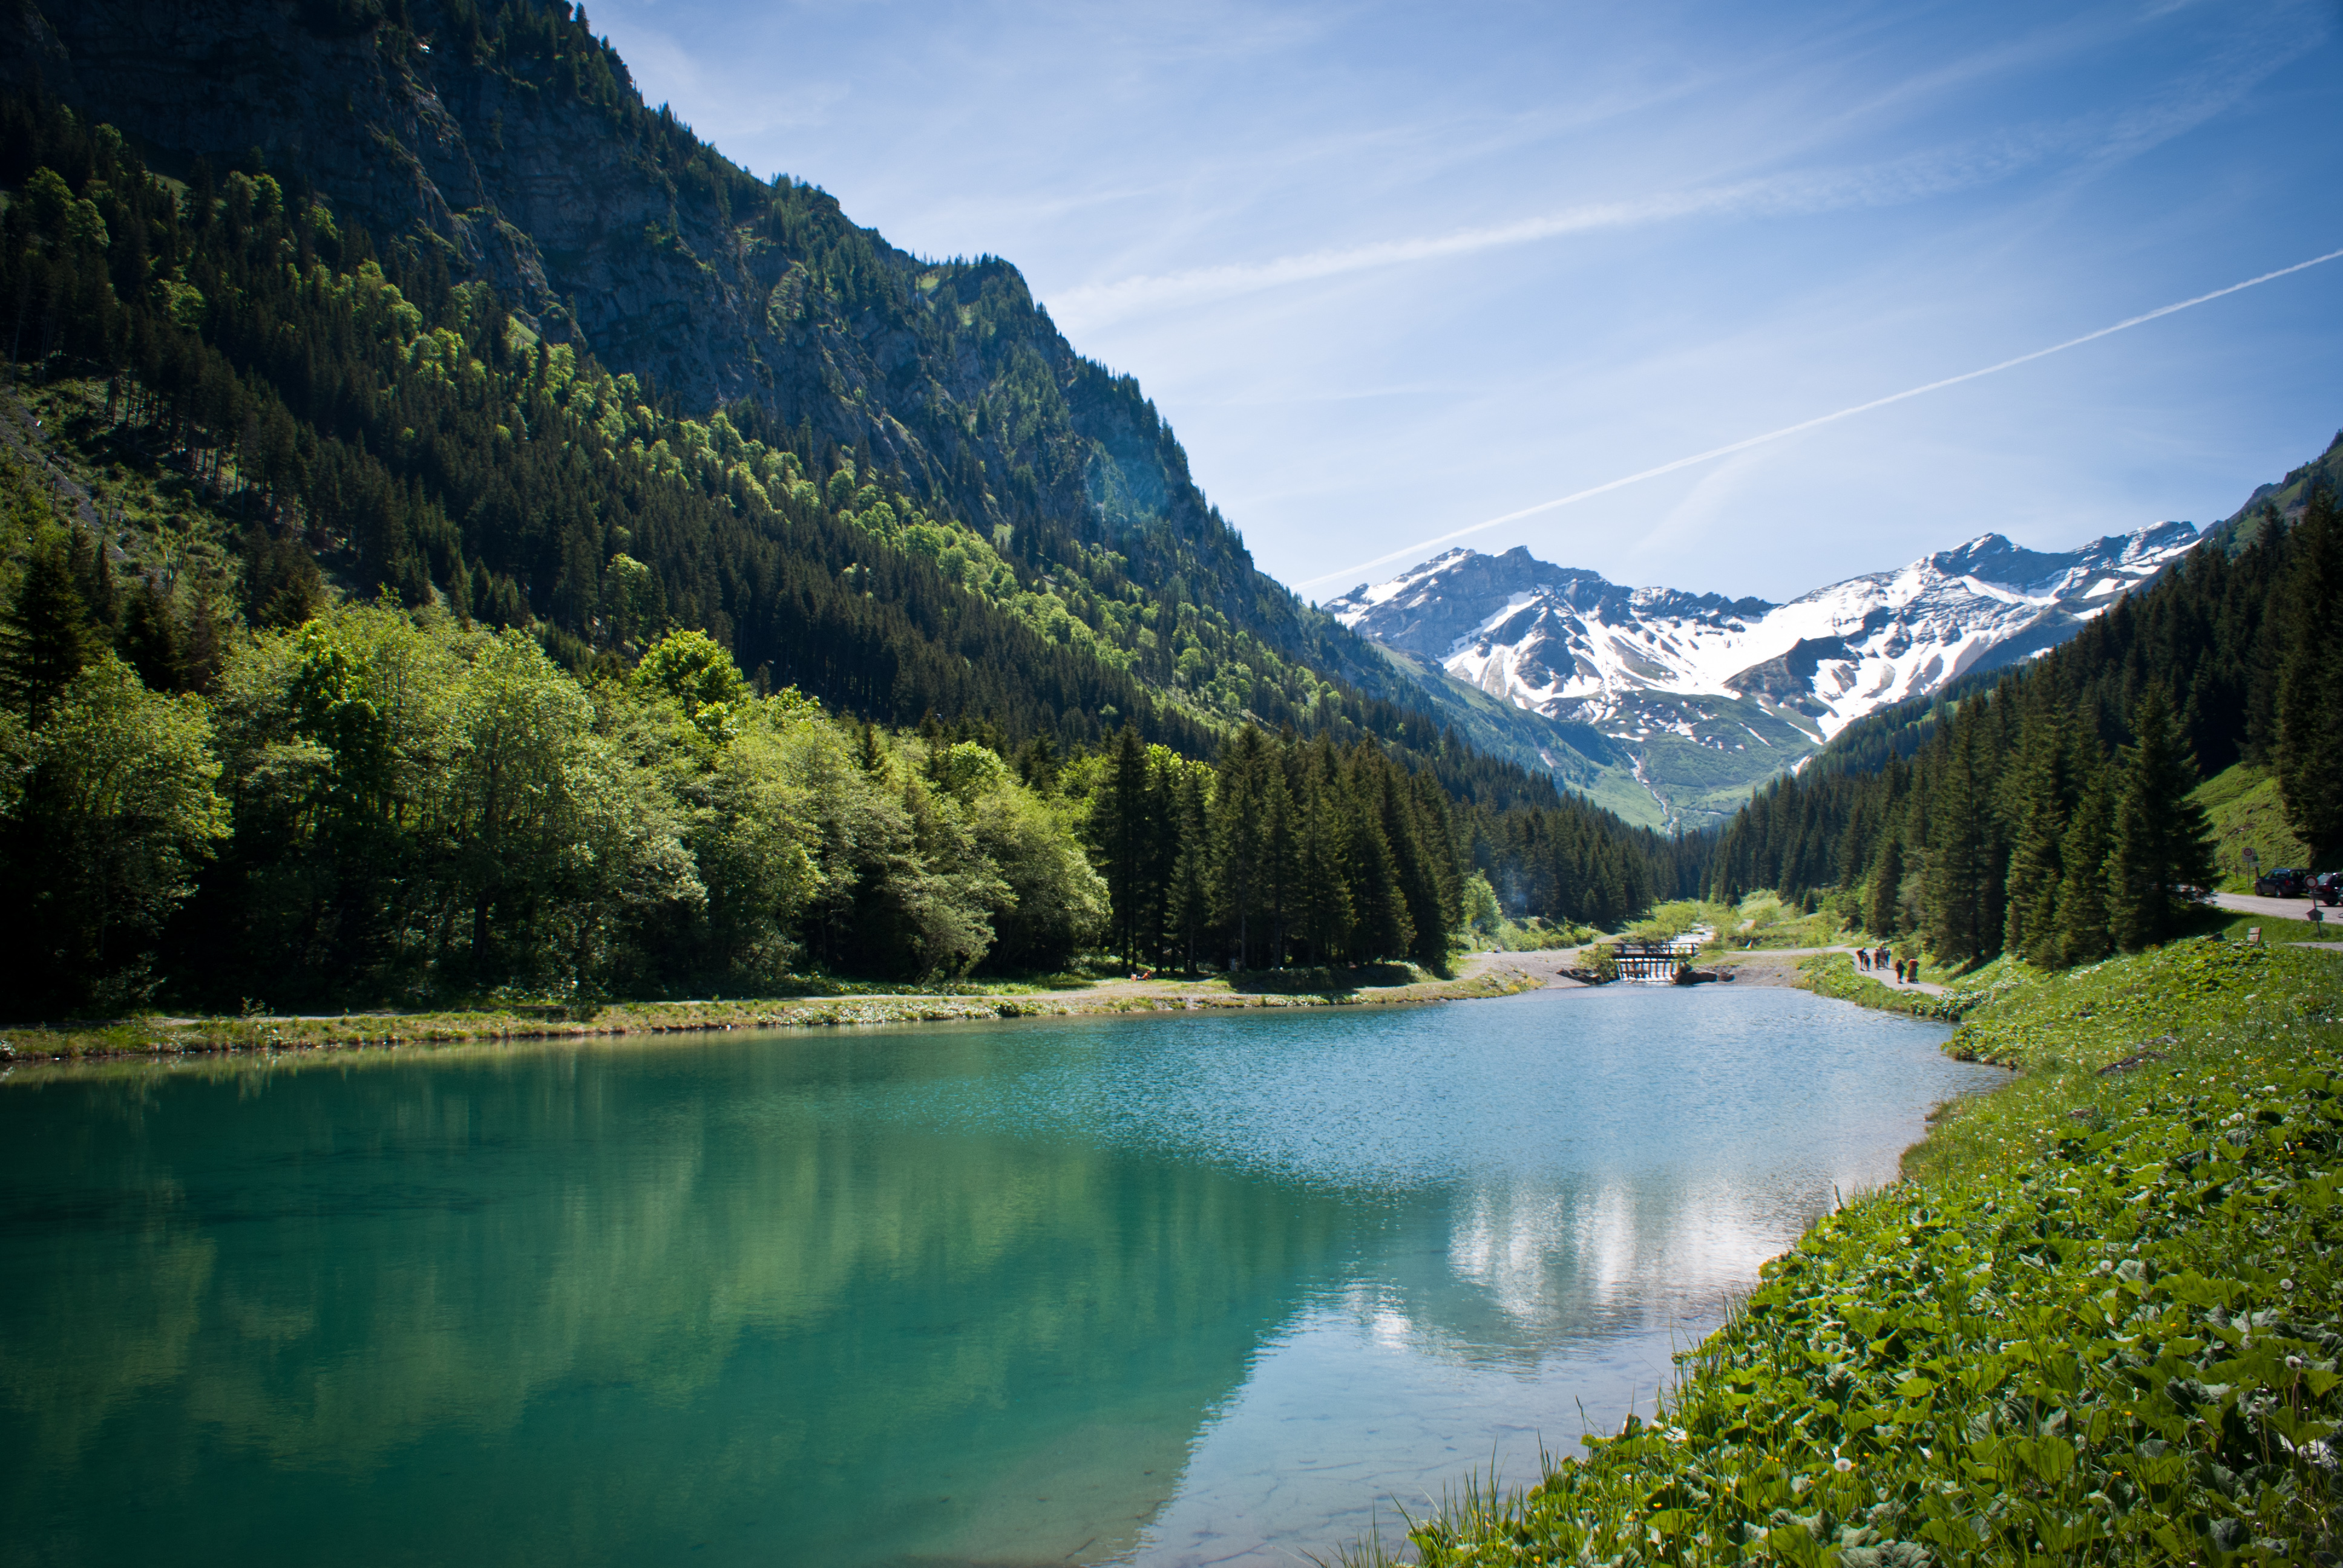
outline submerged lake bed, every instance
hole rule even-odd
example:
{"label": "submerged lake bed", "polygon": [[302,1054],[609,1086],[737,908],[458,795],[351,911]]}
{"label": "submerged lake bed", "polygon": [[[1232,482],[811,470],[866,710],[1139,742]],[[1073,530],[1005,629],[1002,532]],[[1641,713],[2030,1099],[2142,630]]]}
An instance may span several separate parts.
{"label": "submerged lake bed", "polygon": [[0,1429],[19,1460],[4,1482],[13,1562],[352,1560],[800,1561],[853,1564],[1290,1562],[1335,1547],[1493,1459],[1513,1481],[1650,1397],[1757,1270],[1840,1196],[1888,1179],[1933,1105],[2001,1078],[1940,1055],[1945,1029],[1785,990],[1714,986],[1556,990],[1442,1007],[1075,1019],[387,1056],[281,1069],[46,1076],[0,1086]]}

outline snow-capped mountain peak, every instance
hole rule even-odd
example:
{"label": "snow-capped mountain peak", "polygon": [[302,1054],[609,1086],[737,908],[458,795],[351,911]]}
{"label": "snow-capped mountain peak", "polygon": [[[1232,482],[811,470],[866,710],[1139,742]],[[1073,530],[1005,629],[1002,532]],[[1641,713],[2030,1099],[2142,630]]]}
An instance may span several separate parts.
{"label": "snow-capped mountain peak", "polygon": [[1435,662],[1455,678],[1559,721],[1592,724],[1619,740],[1644,740],[1665,732],[1715,749],[1806,749],[1875,708],[1935,690],[1960,675],[2027,658],[2059,642],[2192,548],[2200,536],[2190,523],[2170,521],[2058,553],[2034,551],[1992,532],[1901,568],[1835,582],[1785,604],[1656,588],[1627,589],[1591,571],[1550,566],[1518,547],[1497,557],[1455,548],[1380,584],[1363,585],[1323,607],[1361,634]]}

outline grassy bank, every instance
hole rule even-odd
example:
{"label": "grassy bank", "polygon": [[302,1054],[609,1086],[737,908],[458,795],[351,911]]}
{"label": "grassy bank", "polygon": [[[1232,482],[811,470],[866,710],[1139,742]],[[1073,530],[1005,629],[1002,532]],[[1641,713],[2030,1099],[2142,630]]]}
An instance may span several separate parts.
{"label": "grassy bank", "polygon": [[2053,980],[2019,971],[1975,976],[1956,1040],[1966,1053],[2024,1069],[2005,1091],[1956,1104],[1906,1160],[1906,1179],[1822,1221],[1763,1278],[1735,1319],[1688,1355],[1659,1414],[1567,1459],[1526,1494],[1471,1488],[1411,1536],[1426,1564],[1775,1562],[1862,1568],[2049,1560],[2083,1563],[2327,1562],[2343,1543],[2335,1433],[2343,1412],[2343,1287],[2336,1159],[2343,1135],[2343,958],[2194,940]]}
{"label": "grassy bank", "polygon": [[1011,984],[919,992],[834,991],[814,996],[585,1007],[534,1006],[413,1014],[355,1014],[331,1018],[252,1016],[186,1019],[142,1018],[106,1022],[0,1028],[0,1063],[456,1045],[749,1029],[809,1028],[1171,1010],[1413,1003],[1506,995],[1543,982],[1499,964],[1475,966],[1453,979],[1437,979],[1411,965],[1387,964],[1350,970],[1263,971],[1204,980],[1122,981],[1058,987]]}
{"label": "grassy bank", "polygon": [[1855,1002],[1866,1007],[1930,1019],[1942,1019],[1958,1015],[1946,998],[1937,998],[1927,993],[1892,988],[1857,967],[1850,955],[1832,952],[1805,959],[1798,965],[1802,984],[1819,994]]}

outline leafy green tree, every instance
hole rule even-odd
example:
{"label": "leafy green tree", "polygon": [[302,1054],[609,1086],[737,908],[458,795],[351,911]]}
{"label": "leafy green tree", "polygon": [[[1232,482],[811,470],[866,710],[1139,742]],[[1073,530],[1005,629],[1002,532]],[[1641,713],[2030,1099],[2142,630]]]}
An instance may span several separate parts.
{"label": "leafy green tree", "polygon": [[125,1006],[140,1002],[156,978],[146,972],[147,948],[173,910],[188,897],[196,868],[227,830],[227,808],[215,787],[221,769],[211,750],[211,730],[201,699],[147,692],[128,666],[104,653],[69,681],[23,750],[29,770],[23,791],[10,802],[11,906],[17,929],[10,947],[18,997]]}
{"label": "leafy green tree", "polygon": [[710,740],[721,740],[730,733],[740,709],[750,695],[749,685],[729,653],[701,630],[681,629],[669,633],[645,653],[635,672],[635,678],[647,689],[667,695],[679,704],[686,718]]}
{"label": "leafy green tree", "polygon": [[750,724],[717,755],[705,773],[688,775],[678,789],[689,816],[682,834],[705,891],[709,952],[698,968],[730,992],[768,986],[786,976],[799,950],[792,933],[820,879],[809,845],[813,836],[806,789],[793,777],[782,727],[769,721]]}
{"label": "leafy green tree", "polygon": [[950,796],[932,791],[917,773],[907,770],[901,787],[918,859],[914,867],[891,878],[885,893],[900,919],[897,929],[907,944],[914,971],[922,979],[965,974],[981,961],[994,942],[996,919],[1014,902],[1012,890],[978,843],[972,827]]}
{"label": "leafy green tree", "polygon": [[995,752],[968,741],[950,749],[969,760],[954,769],[952,791],[970,822],[976,850],[1006,885],[1008,897],[996,916],[993,945],[983,960],[991,968],[1017,971],[1061,969],[1104,931],[1109,911],[1108,889],[1085,856],[1067,818],[1017,781]]}
{"label": "leafy green tree", "polygon": [[907,972],[910,960],[897,907],[889,891],[890,885],[919,871],[914,830],[880,735],[867,723],[848,732],[830,724],[793,727],[783,735],[789,776],[803,791],[816,878],[801,926],[807,944],[822,966],[882,974]]}
{"label": "leafy green tree", "polygon": [[2196,890],[2209,886],[2215,875],[2207,824],[2203,809],[2189,796],[2198,781],[2197,769],[2176,731],[2169,699],[2161,686],[2151,685],[2143,695],[2132,719],[2137,743],[2121,754],[2117,764],[2123,779],[2116,806],[2107,877],[2109,922],[2116,943],[2128,951],[2167,941],[2181,931]]}
{"label": "leafy green tree", "polygon": [[289,697],[295,733],[330,753],[331,768],[325,779],[326,792],[319,803],[345,818],[365,819],[381,813],[392,786],[389,726],[368,695],[364,657],[322,622],[310,621],[297,632]]}
{"label": "leafy green tree", "polygon": [[648,565],[623,552],[611,557],[602,578],[600,613],[608,624],[611,639],[622,647],[643,641],[665,618],[665,593],[656,573]]}
{"label": "leafy green tree", "polygon": [[508,972],[558,990],[597,995],[614,988],[635,993],[659,983],[667,971],[659,960],[706,915],[707,890],[686,839],[687,822],[674,795],[654,773],[639,767],[602,735],[588,735],[569,759],[563,776],[558,825],[552,835],[562,850],[542,861],[547,886],[522,907],[517,925],[524,945],[508,950]]}
{"label": "leafy green tree", "polygon": [[498,937],[520,944],[508,958],[525,964],[539,936],[538,916],[572,843],[562,832],[568,826],[569,771],[594,722],[593,707],[531,638],[508,629],[489,641],[473,661],[458,698],[454,747],[441,819],[456,888],[470,917],[469,959],[475,972],[484,977],[498,972]]}
{"label": "leafy green tree", "polygon": [[1494,938],[1503,925],[1503,913],[1493,889],[1484,875],[1477,870],[1465,879],[1463,899],[1466,930],[1481,939]]}

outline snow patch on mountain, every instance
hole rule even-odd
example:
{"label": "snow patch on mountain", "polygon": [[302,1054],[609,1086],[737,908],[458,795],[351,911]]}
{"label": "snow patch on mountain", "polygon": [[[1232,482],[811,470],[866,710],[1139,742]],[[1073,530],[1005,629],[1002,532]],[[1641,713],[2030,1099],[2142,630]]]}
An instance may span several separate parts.
{"label": "snow patch on mountain", "polygon": [[2200,538],[2193,524],[2167,522],[2059,553],[2031,551],[1993,532],[1898,568],[1835,582],[1785,604],[1656,588],[1628,589],[1585,570],[1541,563],[1521,547],[1496,557],[1458,548],[1379,584],[1363,585],[1323,606],[1353,630],[1439,662],[1450,674],[1523,708],[1635,742],[1671,733],[1712,749],[1778,753],[1781,767],[1876,708],[1931,692],[1966,672],[2025,659],[2057,644],[2186,554]]}

